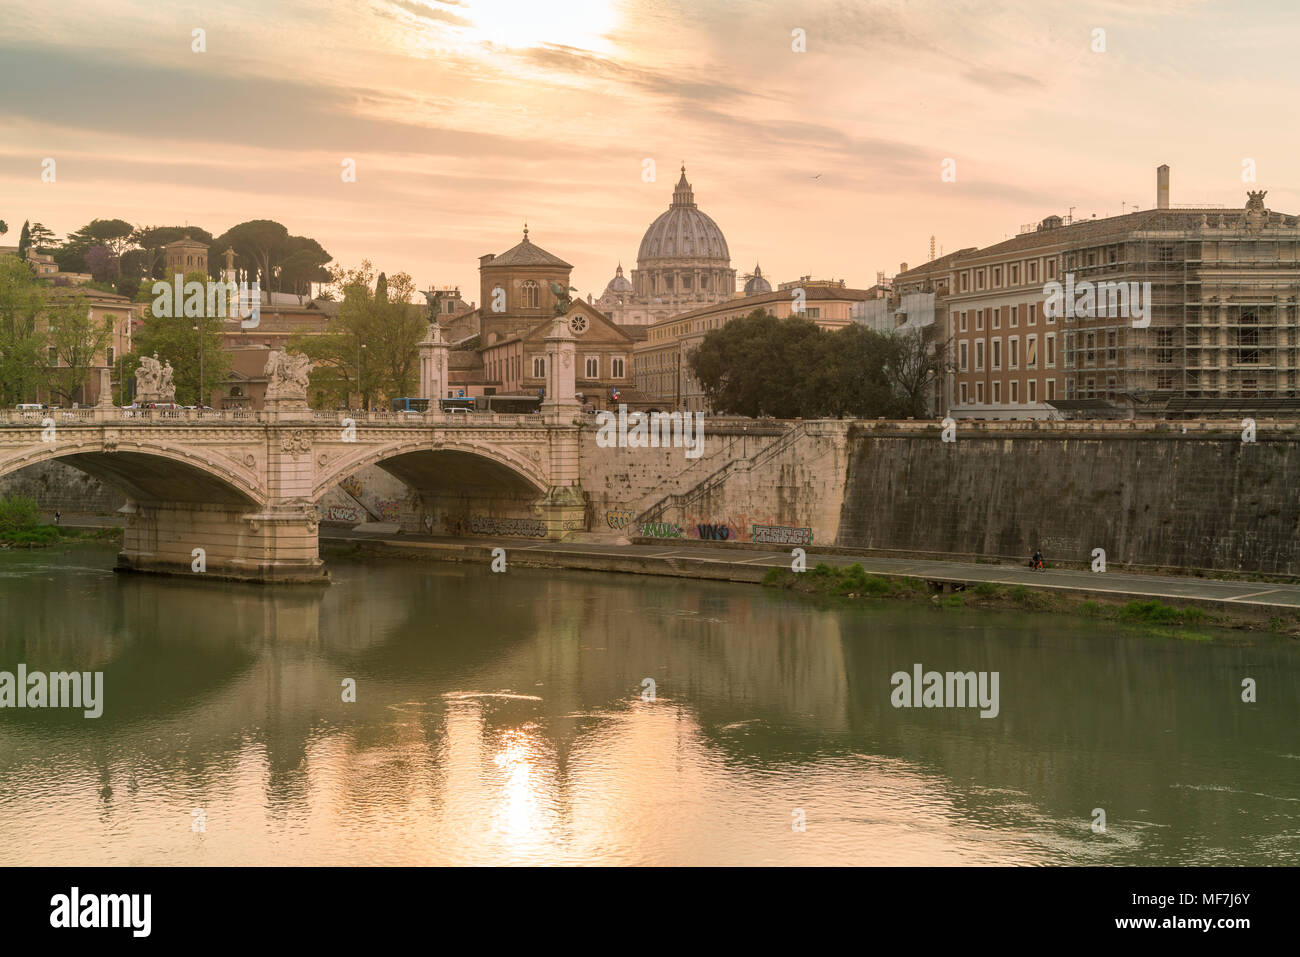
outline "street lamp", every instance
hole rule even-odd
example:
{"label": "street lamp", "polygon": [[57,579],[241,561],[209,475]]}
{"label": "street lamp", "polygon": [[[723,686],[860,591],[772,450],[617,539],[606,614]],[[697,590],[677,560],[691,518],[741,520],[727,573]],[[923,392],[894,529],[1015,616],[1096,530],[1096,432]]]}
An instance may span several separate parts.
{"label": "street lamp", "polygon": [[366,349],[366,344],[360,342],[360,337],[358,334],[357,363],[357,377],[358,395],[359,399],[358,404],[360,410],[364,405],[364,394],[362,390],[361,350]]}
{"label": "street lamp", "polygon": [[204,347],[205,345],[203,323],[206,316],[200,316],[198,325],[191,328],[199,332],[200,344],[200,379],[198,389],[198,410],[202,411],[206,404],[204,400]]}

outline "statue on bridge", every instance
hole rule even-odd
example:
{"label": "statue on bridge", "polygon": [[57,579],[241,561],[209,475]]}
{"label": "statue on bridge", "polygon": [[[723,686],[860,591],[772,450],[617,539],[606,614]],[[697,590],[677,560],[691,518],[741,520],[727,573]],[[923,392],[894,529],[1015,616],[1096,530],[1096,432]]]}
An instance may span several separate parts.
{"label": "statue on bridge", "polygon": [[309,382],[311,360],[308,356],[300,354],[291,355],[282,349],[270,352],[264,373],[268,381],[266,399],[300,400],[305,404]]}
{"label": "statue on bridge", "polygon": [[141,357],[140,364],[135,373],[137,382],[136,401],[142,403],[175,402],[175,387],[173,383],[173,371],[169,361],[164,365],[159,362],[156,352],[152,357],[146,356]]}

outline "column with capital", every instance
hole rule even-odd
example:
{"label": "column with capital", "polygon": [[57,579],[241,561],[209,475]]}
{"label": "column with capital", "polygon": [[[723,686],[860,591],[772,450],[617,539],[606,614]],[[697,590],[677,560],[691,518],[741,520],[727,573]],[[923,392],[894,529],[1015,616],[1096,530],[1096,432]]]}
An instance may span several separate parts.
{"label": "column with capital", "polygon": [[419,389],[419,397],[429,399],[428,412],[435,412],[439,410],[438,400],[443,397],[448,381],[448,360],[449,344],[443,339],[438,323],[434,321],[429,323],[425,336],[418,345],[420,364]]}

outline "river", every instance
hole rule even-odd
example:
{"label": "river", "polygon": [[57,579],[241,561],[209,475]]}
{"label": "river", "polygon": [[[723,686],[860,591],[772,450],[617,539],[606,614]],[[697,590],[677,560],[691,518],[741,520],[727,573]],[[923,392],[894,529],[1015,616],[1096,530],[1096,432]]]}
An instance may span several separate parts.
{"label": "river", "polygon": [[[1300,864],[1300,643],[1270,636],[1230,634],[1190,640],[1071,617],[807,599],[755,586],[621,575],[403,562],[331,562],[332,586],[275,588],[114,575],[109,548],[0,552],[0,671],[103,671],[103,716],[67,709],[0,708],[0,864]],[[998,673],[998,715],[985,718],[977,708],[894,708],[891,674],[924,670]],[[1243,679],[1255,680],[1258,701],[1242,702]]]}

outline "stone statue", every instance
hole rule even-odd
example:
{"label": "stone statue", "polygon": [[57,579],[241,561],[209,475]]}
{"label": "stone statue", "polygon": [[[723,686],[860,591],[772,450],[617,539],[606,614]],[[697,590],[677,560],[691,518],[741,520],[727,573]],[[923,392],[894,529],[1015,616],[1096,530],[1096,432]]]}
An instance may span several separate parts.
{"label": "stone statue", "polygon": [[565,315],[568,311],[573,301],[569,293],[577,291],[576,287],[566,286],[558,282],[550,282],[550,288],[555,298],[554,313],[557,317]]}
{"label": "stone statue", "polygon": [[306,400],[311,362],[309,356],[298,354],[289,355],[284,349],[270,352],[264,373],[268,380],[266,398],[274,399]]}
{"label": "stone statue", "polygon": [[137,382],[136,397],[137,402],[175,402],[175,387],[173,383],[173,370],[169,361],[164,365],[159,362],[156,352],[152,357],[143,356],[135,373]]}
{"label": "stone statue", "polygon": [[432,324],[436,322],[441,310],[442,291],[427,290],[423,293],[427,302],[427,321]]}

